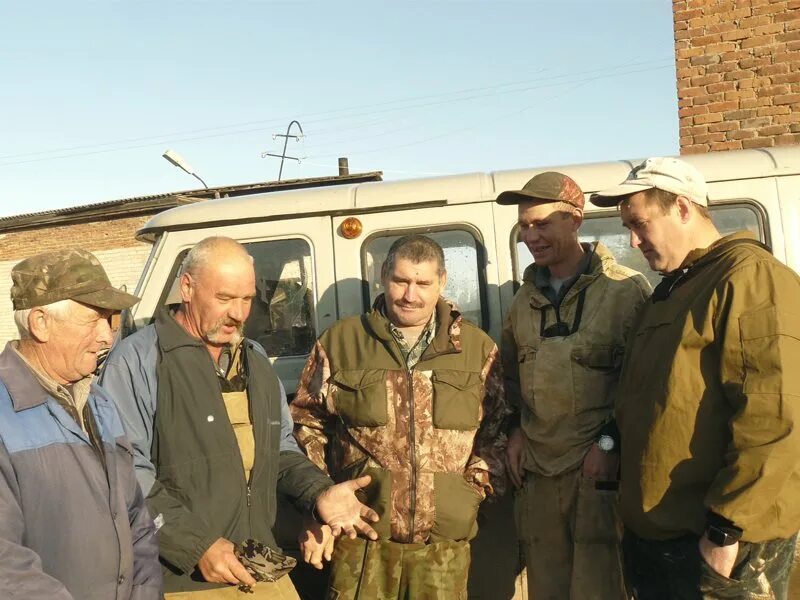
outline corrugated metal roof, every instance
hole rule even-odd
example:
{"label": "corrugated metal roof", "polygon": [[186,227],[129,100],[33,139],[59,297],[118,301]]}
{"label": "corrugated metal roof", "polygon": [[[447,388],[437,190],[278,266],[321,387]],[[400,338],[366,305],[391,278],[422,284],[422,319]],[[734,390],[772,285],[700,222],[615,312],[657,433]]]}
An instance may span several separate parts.
{"label": "corrugated metal roof", "polygon": [[286,190],[383,180],[381,171],[364,173],[263,182],[197,189],[127,198],[39,212],[0,217],[0,231],[6,231],[31,228],[44,225],[63,224],[89,221],[98,217],[131,216],[156,213],[166,209],[181,205],[215,198],[240,196]]}

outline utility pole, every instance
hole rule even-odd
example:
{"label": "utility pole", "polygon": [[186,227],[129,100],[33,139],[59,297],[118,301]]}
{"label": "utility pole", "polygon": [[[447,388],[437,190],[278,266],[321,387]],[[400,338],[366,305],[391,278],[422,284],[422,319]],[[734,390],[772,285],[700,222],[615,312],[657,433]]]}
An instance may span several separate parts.
{"label": "utility pole", "polygon": [[[281,158],[281,162],[277,181],[281,181],[283,167],[285,159],[295,160],[299,163],[301,159],[297,157],[287,156],[286,152],[289,138],[293,138],[298,142],[304,135],[301,125],[297,120],[292,120],[288,126],[285,134],[273,134],[273,140],[279,137],[284,138],[284,146],[282,154],[278,155],[273,153],[265,152],[261,154],[262,159],[268,156],[272,157]],[[300,135],[291,135],[291,129],[295,123],[300,131]]]}

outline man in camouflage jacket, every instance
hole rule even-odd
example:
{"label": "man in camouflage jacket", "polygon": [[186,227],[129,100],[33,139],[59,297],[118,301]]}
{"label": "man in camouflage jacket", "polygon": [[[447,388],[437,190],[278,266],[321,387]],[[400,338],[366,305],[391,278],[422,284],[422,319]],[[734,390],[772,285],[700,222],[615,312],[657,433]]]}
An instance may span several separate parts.
{"label": "man in camouflage jacket", "polygon": [[329,598],[398,598],[465,599],[470,539],[477,533],[476,516],[480,502],[489,494],[498,493],[503,477],[504,428],[508,410],[503,392],[498,348],[490,338],[439,296],[446,282],[442,248],[424,236],[407,236],[394,243],[381,270],[385,294],[378,297],[370,313],[341,320],[320,337],[306,364],[292,408],[296,438],[312,460],[339,482],[369,473],[373,482],[365,491],[365,502],[381,516],[376,526],[380,540],[339,538],[333,553]]}

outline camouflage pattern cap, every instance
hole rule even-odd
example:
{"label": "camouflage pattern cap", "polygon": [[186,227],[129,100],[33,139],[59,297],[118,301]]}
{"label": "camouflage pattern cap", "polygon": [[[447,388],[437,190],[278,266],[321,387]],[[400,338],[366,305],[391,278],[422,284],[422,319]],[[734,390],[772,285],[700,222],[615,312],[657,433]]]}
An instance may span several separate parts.
{"label": "camouflage pattern cap", "polygon": [[13,268],[11,275],[13,283],[11,290],[11,298],[14,310],[22,310],[51,304],[68,298],[91,306],[112,310],[121,310],[129,308],[139,301],[137,297],[114,288],[98,259],[92,253],[79,249],[66,249],[38,254],[22,261]]}
{"label": "camouflage pattern cap", "polygon": [[502,192],[495,201],[502,205],[511,205],[523,202],[533,202],[539,204],[558,202],[564,202],[583,210],[585,203],[583,192],[574,180],[561,173],[549,171],[538,174],[526,183],[522,190]]}

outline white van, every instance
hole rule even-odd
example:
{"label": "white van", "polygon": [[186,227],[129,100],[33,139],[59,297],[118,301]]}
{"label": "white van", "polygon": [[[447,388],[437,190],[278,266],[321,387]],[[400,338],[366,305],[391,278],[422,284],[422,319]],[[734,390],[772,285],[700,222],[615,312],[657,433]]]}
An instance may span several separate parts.
{"label": "white van", "polygon": [[[534,174],[553,169],[571,176],[587,194],[618,184],[639,161],[635,160],[385,182],[376,182],[221,199],[175,208],[153,217],[136,235],[154,245],[135,293],[143,299],[133,310],[134,329],[150,321],[157,306],[166,301],[184,253],[198,241],[210,235],[225,235],[243,242],[255,259],[258,293],[246,332],[266,347],[288,391],[295,388],[304,359],[317,336],[339,318],[366,311],[379,290],[379,269],[390,244],[398,236],[411,232],[426,233],[444,247],[448,272],[447,294],[467,317],[481,325],[494,339],[499,340],[502,321],[525,267],[532,260],[526,248],[518,242],[515,207],[495,205],[494,200],[503,190],[520,189]],[[723,233],[749,228],[771,247],[776,257],[800,272],[800,146],[774,149],[733,151],[683,157],[703,173],[709,183],[711,217]],[[581,239],[602,241],[622,263],[643,272],[655,283],[659,276],[649,270],[638,250],[632,250],[615,208],[601,210],[588,203]]]}
{"label": "white van", "polygon": [[[136,235],[154,245],[135,293],[143,299],[132,311],[133,328],[149,323],[157,307],[167,301],[184,253],[199,240],[212,235],[231,236],[244,244],[255,259],[258,294],[245,332],[266,347],[288,392],[294,390],[306,356],[319,334],[338,319],[368,310],[379,289],[380,266],[391,243],[399,236],[413,231],[431,236],[444,247],[448,273],[447,296],[456,302],[466,317],[481,325],[495,340],[499,340],[503,318],[531,255],[518,240],[516,207],[495,205],[494,200],[501,191],[521,188],[534,174],[553,169],[571,176],[587,195],[620,183],[640,160],[634,160],[385,182],[375,182],[214,200],[175,208],[153,217]],[[682,157],[702,171],[709,183],[711,217],[723,233],[748,228],[770,247],[777,258],[800,272],[800,147],[735,151]],[[470,598],[510,598],[514,593],[514,574],[518,558],[508,502],[488,508],[485,521],[491,524],[479,537],[487,545],[473,548],[473,564],[486,566],[486,575],[471,577]],[[588,203],[581,240],[601,240],[622,263],[643,272],[656,284],[658,275],[650,271],[638,250],[632,250],[616,209],[599,209]]]}

